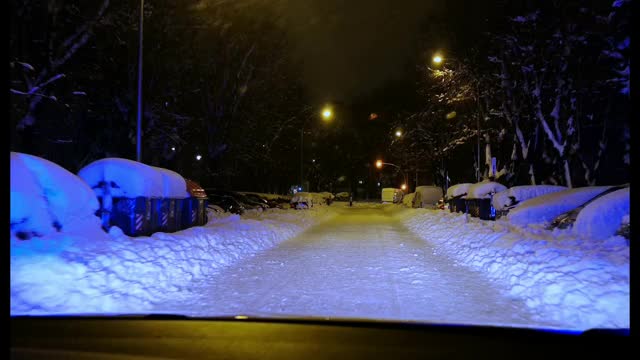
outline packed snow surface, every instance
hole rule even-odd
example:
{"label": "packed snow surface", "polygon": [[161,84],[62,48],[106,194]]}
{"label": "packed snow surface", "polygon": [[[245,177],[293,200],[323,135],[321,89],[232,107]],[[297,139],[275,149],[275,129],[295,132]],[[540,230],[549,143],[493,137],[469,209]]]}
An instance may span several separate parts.
{"label": "packed snow surface", "polygon": [[[462,184],[457,184],[452,186],[447,189],[446,198],[449,199],[462,195],[468,194],[469,187],[470,187],[474,184],[468,183],[460,183]],[[465,197],[464,195],[463,198]]]}
{"label": "packed snow surface", "polygon": [[552,221],[555,217],[578,207],[610,188],[606,186],[589,187],[575,188],[551,193],[533,198],[525,201],[509,212],[507,218],[511,223],[523,226],[528,224],[543,223]]}
{"label": "packed snow surface", "polygon": [[624,219],[629,217],[630,211],[630,188],[628,187],[604,195],[590,203],[583,209],[579,213],[573,226],[574,232],[585,237],[599,240],[608,238],[614,235],[623,223]]}
{"label": "packed snow surface", "polygon": [[468,189],[466,198],[473,199],[483,199],[490,198],[491,194],[498,193],[507,189],[506,186],[496,182],[481,182],[471,185]]}
{"label": "packed snow surface", "polygon": [[353,207],[342,204],[302,211],[275,210],[243,216],[211,213],[208,224],[171,234],[157,233],[150,237],[130,238],[114,227],[108,235],[103,232],[96,216],[75,224],[65,232],[25,241],[11,237],[11,314],[79,314],[174,313],[203,316],[240,315],[275,316],[305,316],[402,320],[462,324],[555,328],[580,330],[597,327],[629,327],[629,249],[624,238],[617,236],[595,241],[578,236],[572,231],[521,227],[507,221],[485,221],[443,211],[407,208],[396,205],[354,203]]}
{"label": "packed snow surface", "polygon": [[257,213],[245,216],[209,213],[210,221],[204,226],[191,228],[174,233],[156,233],[149,237],[127,237],[118,227],[111,227],[109,235],[101,229],[99,219],[95,216],[77,224],[63,233],[55,233],[45,238],[35,238],[25,241],[12,237],[10,250],[11,256],[11,314],[148,313],[155,302],[163,302],[181,292],[190,282],[195,281],[222,267],[227,266],[296,235],[311,225],[327,216],[326,210],[318,209],[303,211],[273,209],[263,213]]}
{"label": "packed snow surface", "polygon": [[37,236],[47,234],[54,231],[64,231],[66,227],[76,221],[89,217],[93,217],[99,206],[96,196],[92,190],[82,179],[56,164],[42,158],[22,153],[11,152],[10,179],[10,220],[12,236],[17,232],[30,232]]}
{"label": "packed snow surface", "polygon": [[515,186],[497,193],[492,197],[492,203],[495,209],[500,210],[505,209],[520,202],[540,196],[568,189],[564,186],[546,185],[526,185],[524,186]]}

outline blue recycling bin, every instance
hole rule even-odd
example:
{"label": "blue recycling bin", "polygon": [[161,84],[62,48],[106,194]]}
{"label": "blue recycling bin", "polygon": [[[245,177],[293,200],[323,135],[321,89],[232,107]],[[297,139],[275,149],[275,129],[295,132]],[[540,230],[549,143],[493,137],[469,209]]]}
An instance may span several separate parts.
{"label": "blue recycling bin", "polygon": [[152,208],[151,199],[146,197],[126,198],[113,198],[112,211],[109,215],[109,224],[112,226],[118,226],[127,236],[148,236],[153,232],[152,219]]}
{"label": "blue recycling bin", "polygon": [[152,232],[174,232],[180,229],[180,220],[176,214],[180,211],[177,208],[176,203],[179,199],[167,198],[152,198],[151,201],[151,220]]}

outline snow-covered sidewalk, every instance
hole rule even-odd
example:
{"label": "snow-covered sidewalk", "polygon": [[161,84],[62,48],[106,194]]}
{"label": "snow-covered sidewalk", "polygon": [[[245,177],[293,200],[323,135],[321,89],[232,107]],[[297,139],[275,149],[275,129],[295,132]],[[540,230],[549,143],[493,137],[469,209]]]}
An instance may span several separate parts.
{"label": "snow-covered sidewalk", "polygon": [[100,220],[95,217],[73,223],[64,232],[25,241],[11,237],[11,315],[38,314],[146,313],[158,302],[165,302],[191,282],[207,275],[216,269],[229,265],[295,236],[309,227],[332,216],[331,210],[326,207],[315,207],[310,210],[302,211],[273,209],[263,213],[250,214],[243,216],[224,214],[210,219],[206,226],[196,227],[173,233],[156,233],[149,237],[130,238],[114,227],[108,235],[100,229]]}
{"label": "snow-covered sidewalk", "polygon": [[479,271],[508,288],[510,295],[523,299],[538,321],[552,321],[568,329],[581,330],[600,327],[629,327],[630,319],[629,306],[629,248],[624,237],[616,236],[600,241],[581,239],[572,232],[560,230],[549,231],[537,226],[522,227],[513,225],[506,221],[484,221],[461,214],[422,209],[406,210],[397,215],[410,230],[441,252],[457,260],[459,264]]}

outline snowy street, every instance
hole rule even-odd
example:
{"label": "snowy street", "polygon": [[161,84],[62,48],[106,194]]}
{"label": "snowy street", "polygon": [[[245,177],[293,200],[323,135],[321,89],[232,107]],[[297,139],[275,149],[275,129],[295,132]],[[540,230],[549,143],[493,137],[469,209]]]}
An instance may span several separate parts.
{"label": "snowy street", "polygon": [[454,260],[436,251],[432,245],[412,234],[392,212],[379,204],[361,204],[353,209],[337,203],[333,208],[337,215],[274,247],[219,270],[191,284],[188,294],[198,294],[183,297],[178,296],[172,301],[156,305],[152,313],[174,313],[195,316],[247,315],[262,316],[301,316],[409,320],[413,321],[460,324],[534,326],[553,327],[554,324],[533,321],[523,301],[505,296],[507,291],[480,274],[457,264]]}

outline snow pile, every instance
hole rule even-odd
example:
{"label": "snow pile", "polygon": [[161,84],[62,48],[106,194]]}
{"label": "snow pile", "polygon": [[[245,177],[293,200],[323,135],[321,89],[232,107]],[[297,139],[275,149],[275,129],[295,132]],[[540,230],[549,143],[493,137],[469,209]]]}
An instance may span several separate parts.
{"label": "snow pile", "polygon": [[186,181],[181,175],[176,172],[166,169],[157,167],[153,167],[153,169],[160,173],[162,179],[163,187],[163,197],[170,198],[182,199],[190,197],[190,195],[187,190],[187,186]]}
{"label": "snow pile", "polygon": [[479,182],[481,183],[476,183],[470,186],[467,191],[467,198],[472,199],[485,199],[490,198],[492,194],[498,193],[507,189],[506,186],[496,182]]}
{"label": "snow pile", "polygon": [[580,211],[572,230],[584,237],[602,240],[613,236],[623,223],[625,219],[628,221],[630,210],[630,188],[628,187],[607,194],[595,200]]}
{"label": "snow pile", "polygon": [[106,158],[94,162],[81,169],[78,174],[85,182],[91,186],[99,197],[103,196],[102,184],[107,183],[110,187],[110,193],[112,197],[125,197],[129,198],[142,197],[164,197],[165,191],[163,176],[156,168],[132,160],[117,158]]}
{"label": "snow pile", "polygon": [[556,323],[558,328],[581,330],[592,328],[626,328],[630,326],[629,274],[629,249],[624,238],[616,236],[600,241],[588,241],[567,230],[550,231],[520,228],[503,221],[487,222],[472,218],[468,219],[465,215],[431,210],[419,209],[402,213],[403,221],[409,229],[424,240],[435,246],[438,251],[456,260],[458,264],[477,270],[507,287],[510,296],[523,300],[533,313],[535,320]]}
{"label": "snow pile", "polygon": [[507,215],[507,220],[514,224],[525,226],[532,223],[542,223],[552,221],[555,217],[578,207],[610,188],[606,186],[589,187],[575,188],[551,193],[530,199],[523,202]]}
{"label": "snow pile", "polygon": [[77,176],[54,163],[35,156],[15,152],[11,152],[10,161],[10,190],[11,204],[10,213],[11,237],[19,235],[27,237],[45,235],[55,231],[66,231],[67,227],[75,222],[94,217],[99,205],[98,201],[92,189]]}
{"label": "snow pile", "polygon": [[328,192],[319,193],[301,192],[297,192],[291,199],[290,203],[294,204],[301,203],[306,203],[308,207],[316,206],[321,205],[325,205],[334,198],[334,195]]}
{"label": "snow pile", "polygon": [[460,183],[462,184],[457,184],[452,186],[447,189],[446,198],[449,199],[454,198],[459,196],[468,194],[469,187],[470,187],[474,184],[468,183]]}
{"label": "snow pile", "polygon": [[492,199],[492,203],[495,209],[500,210],[506,209],[523,201],[547,194],[556,192],[568,189],[564,186],[546,185],[526,185],[524,186],[516,186],[495,194]]}
{"label": "snow pile", "polygon": [[283,199],[289,201],[290,201],[292,197],[288,195],[270,194],[265,193],[249,192],[242,192],[242,194],[251,194],[256,195],[264,199],[269,200],[279,200]]}
{"label": "snow pile", "polygon": [[304,212],[278,209],[243,218],[237,215],[219,214],[212,216],[206,226],[191,228],[174,233],[156,233],[149,237],[128,238],[118,227],[112,227],[109,234],[100,229],[100,220],[96,217],[67,233],[55,233],[46,238],[23,241],[11,238],[11,315],[33,314],[146,313],[157,303],[186,296],[183,289],[192,282],[203,278],[213,271],[268,248],[297,235],[310,226],[332,215],[329,208],[320,208]]}
{"label": "snow pile", "polygon": [[409,193],[403,196],[402,202],[405,206],[410,207],[412,207],[414,198],[416,194],[414,191],[413,193]]}

